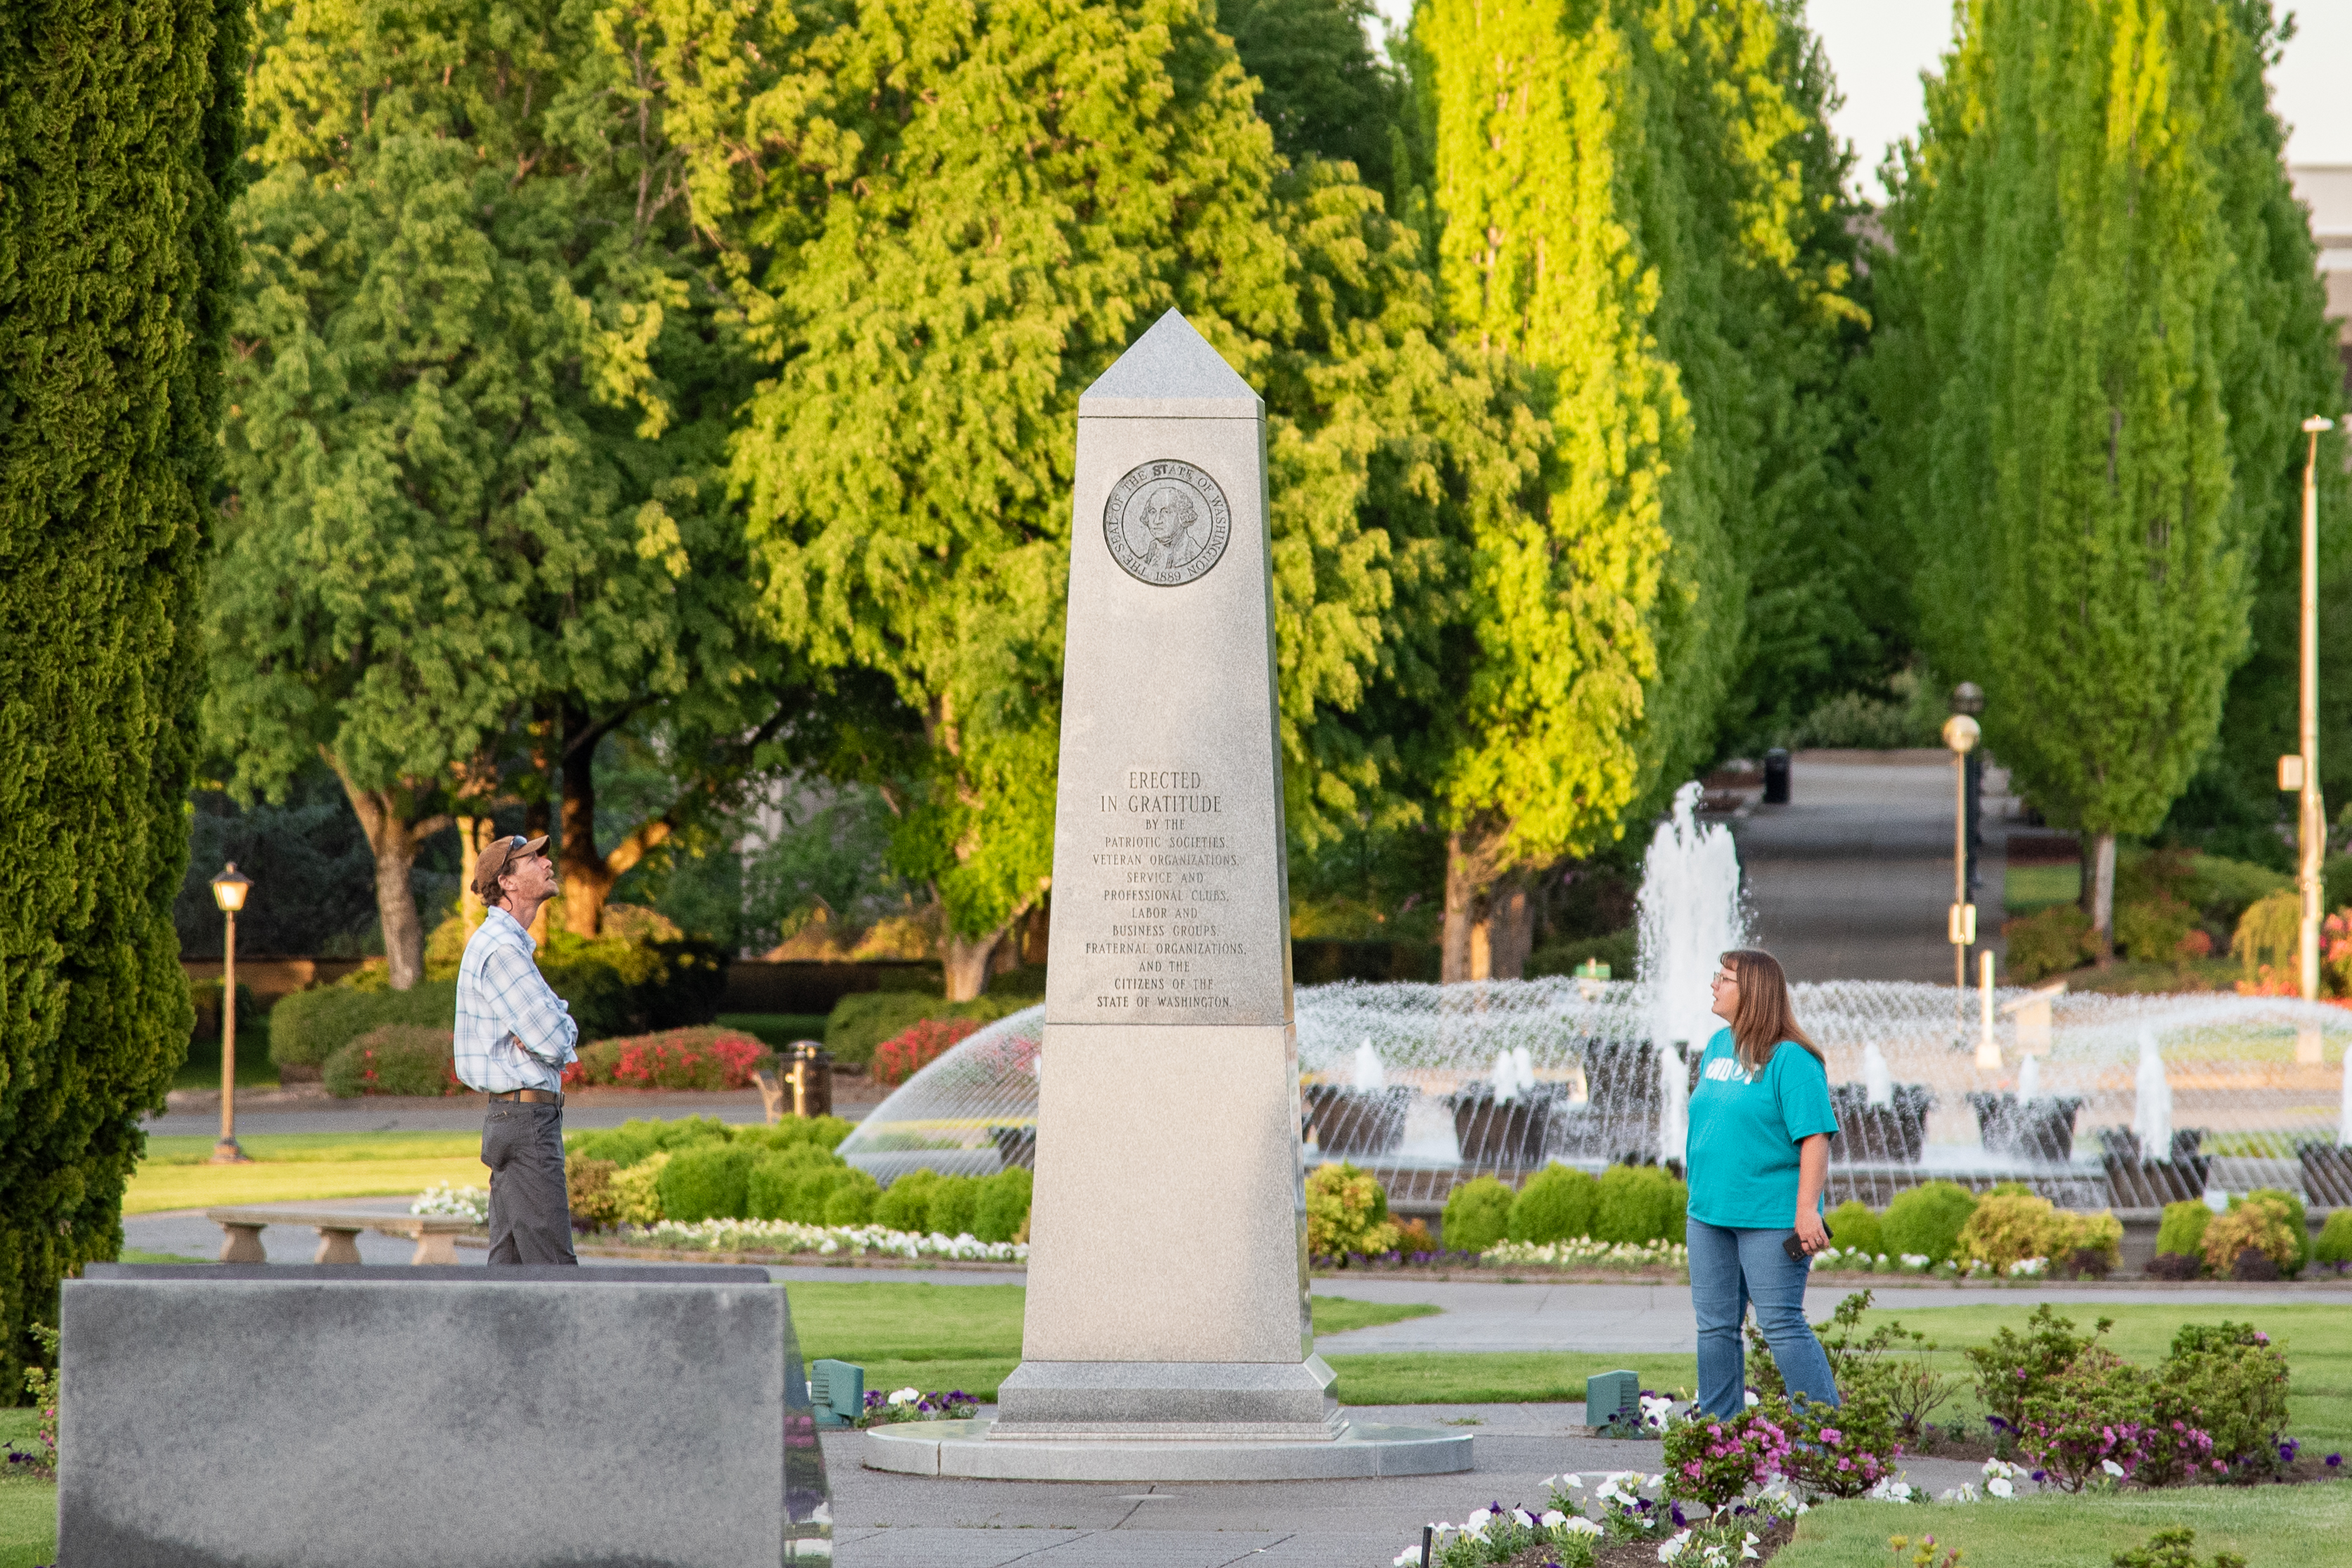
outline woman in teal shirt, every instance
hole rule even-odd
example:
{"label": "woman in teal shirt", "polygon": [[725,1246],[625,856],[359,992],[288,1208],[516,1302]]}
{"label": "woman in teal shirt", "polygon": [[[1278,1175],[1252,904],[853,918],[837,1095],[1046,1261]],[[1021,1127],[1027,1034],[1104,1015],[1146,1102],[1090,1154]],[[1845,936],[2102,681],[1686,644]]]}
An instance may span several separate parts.
{"label": "woman in teal shirt", "polygon": [[1708,1041],[1690,1100],[1686,1154],[1689,1180],[1687,1245],[1697,1336],[1698,1405],[1719,1419],[1734,1416],[1746,1407],[1741,1322],[1750,1303],[1788,1391],[1820,1404],[1840,1403],[1828,1361],[1803,1312],[1811,1255],[1829,1245],[1820,1209],[1826,1183],[1829,1136],[1837,1131],[1822,1055],[1795,1022],[1783,970],[1767,952],[1741,950],[1725,952],[1714,981],[1714,1013],[1728,1024]]}

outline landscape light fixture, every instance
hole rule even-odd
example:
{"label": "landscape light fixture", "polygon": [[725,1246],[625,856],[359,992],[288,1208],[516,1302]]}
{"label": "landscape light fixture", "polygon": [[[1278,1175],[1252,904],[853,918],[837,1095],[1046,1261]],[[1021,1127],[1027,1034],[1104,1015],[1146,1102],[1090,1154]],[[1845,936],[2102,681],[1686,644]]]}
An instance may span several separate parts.
{"label": "landscape light fixture", "polygon": [[2317,437],[2334,427],[2332,420],[2312,416],[2300,425],[2309,440],[2303,500],[2300,730],[2298,754],[2280,758],[2279,788],[2299,794],[2299,991],[2305,1000],[2315,1000],[2318,995],[2323,865],[2326,843],[2326,823],[2317,767],[2317,519],[2315,478]]}
{"label": "landscape light fixture", "polygon": [[1973,682],[1964,681],[1954,688],[1950,700],[1950,710],[1957,715],[1973,716],[1983,712],[1985,699],[1982,689]]}
{"label": "landscape light fixture", "polygon": [[[1943,724],[1942,739],[1955,757],[1955,896],[1948,915],[1948,938],[1955,951],[1955,1039],[1965,1033],[1968,951],[1976,942],[1977,910],[1967,895],[1967,758],[1978,742],[1981,727],[1969,713],[1957,711]],[[1955,707],[1958,705],[1959,691],[1955,691]]]}
{"label": "landscape light fixture", "polygon": [[236,914],[244,908],[251,885],[250,879],[238,873],[233,861],[210,883],[216,903],[226,916],[225,961],[221,1008],[222,1077],[221,1134],[212,1157],[212,1163],[242,1163],[247,1160],[237,1144],[234,1131],[235,1027],[236,1024],[235,936]]}

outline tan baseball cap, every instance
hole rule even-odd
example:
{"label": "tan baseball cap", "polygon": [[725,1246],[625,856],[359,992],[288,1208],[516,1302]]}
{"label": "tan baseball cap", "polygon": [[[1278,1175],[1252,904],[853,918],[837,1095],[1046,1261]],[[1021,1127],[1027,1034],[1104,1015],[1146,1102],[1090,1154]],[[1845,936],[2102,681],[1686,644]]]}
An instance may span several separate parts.
{"label": "tan baseball cap", "polygon": [[540,853],[548,842],[547,836],[527,838],[520,834],[497,838],[484,849],[476,860],[471,879],[472,889],[486,902],[495,901],[499,896],[498,879],[511,859]]}

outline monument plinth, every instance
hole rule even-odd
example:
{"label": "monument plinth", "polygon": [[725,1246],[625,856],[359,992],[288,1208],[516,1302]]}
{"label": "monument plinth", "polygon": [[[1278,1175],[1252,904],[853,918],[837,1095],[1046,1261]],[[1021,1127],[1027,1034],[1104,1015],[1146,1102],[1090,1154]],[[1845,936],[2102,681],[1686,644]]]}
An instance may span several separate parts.
{"label": "monument plinth", "polygon": [[1266,1479],[1425,1473],[1469,1468],[1470,1439],[1453,1431],[1350,1426],[1332,1396],[1333,1373],[1313,1351],[1307,1283],[1262,401],[1179,314],[1171,310],[1080,398],[1048,976],[1023,1363],[1001,1387],[998,1421],[908,1425],[869,1434],[868,1464],[924,1473],[1086,1479]]}

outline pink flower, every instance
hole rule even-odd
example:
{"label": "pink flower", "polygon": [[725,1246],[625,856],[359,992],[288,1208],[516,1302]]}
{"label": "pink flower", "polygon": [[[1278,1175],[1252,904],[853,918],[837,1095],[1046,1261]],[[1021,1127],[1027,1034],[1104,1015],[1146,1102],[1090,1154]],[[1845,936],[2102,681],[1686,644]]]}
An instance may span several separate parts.
{"label": "pink flower", "polygon": [[1853,1468],[1852,1460],[1842,1457],[1837,1460],[1837,1468],[1842,1471],[1851,1471]]}
{"label": "pink flower", "polygon": [[1843,1441],[1843,1434],[1838,1428],[1823,1427],[1819,1435],[1824,1443],[1834,1446]]}
{"label": "pink flower", "polygon": [[1696,1461],[1686,1462],[1684,1468],[1686,1475],[1695,1479],[1698,1479],[1702,1474],[1702,1466]]}

